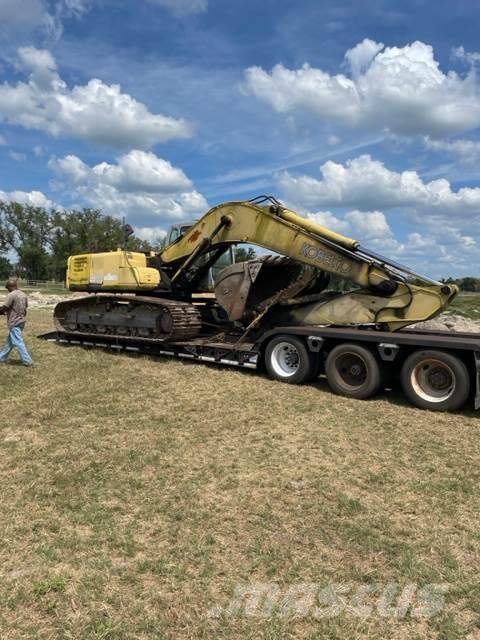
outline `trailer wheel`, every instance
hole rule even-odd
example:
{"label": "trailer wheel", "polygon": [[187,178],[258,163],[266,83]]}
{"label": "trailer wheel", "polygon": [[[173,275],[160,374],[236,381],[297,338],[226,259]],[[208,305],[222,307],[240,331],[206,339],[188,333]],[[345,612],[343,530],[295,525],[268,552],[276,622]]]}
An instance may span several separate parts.
{"label": "trailer wheel", "polygon": [[457,357],[449,353],[435,350],[421,350],[413,353],[407,358],[402,367],[401,380],[405,394],[413,404],[421,408],[442,411],[450,411],[458,409],[466,402],[470,391],[470,378],[465,364]]}
{"label": "trailer wheel", "polygon": [[271,378],[292,384],[300,384],[313,379],[318,369],[317,362],[318,354],[314,354],[309,351],[302,340],[294,336],[285,335],[281,335],[272,339],[268,344],[265,351],[265,364],[267,371]]}
{"label": "trailer wheel", "polygon": [[325,368],[328,384],[335,393],[348,397],[359,399],[366,399],[372,396],[379,390],[382,380],[380,366],[376,357],[369,349],[357,344],[341,344],[332,349],[327,358]]}

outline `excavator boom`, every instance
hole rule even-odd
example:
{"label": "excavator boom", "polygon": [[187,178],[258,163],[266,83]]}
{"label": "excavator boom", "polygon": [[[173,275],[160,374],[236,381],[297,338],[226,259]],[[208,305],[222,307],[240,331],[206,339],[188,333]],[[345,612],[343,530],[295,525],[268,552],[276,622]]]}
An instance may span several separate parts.
{"label": "excavator boom", "polygon": [[[450,303],[459,290],[454,286],[441,284],[417,275],[409,269],[385,259],[361,247],[358,241],[331,230],[284,207],[272,197],[262,197],[249,202],[228,202],[213,208],[183,236],[166,248],[160,255],[164,268],[175,267],[172,273],[172,283],[183,278],[185,283],[194,271],[195,257],[201,253],[232,244],[244,243],[257,245],[325,273],[333,274],[362,288],[329,301],[315,301],[311,304],[293,306],[287,320],[307,324],[378,324],[394,330],[435,316]],[[217,289],[217,298],[221,299],[229,285]],[[422,285],[411,283],[412,276],[421,281]],[[262,206],[266,200],[270,204]]]}

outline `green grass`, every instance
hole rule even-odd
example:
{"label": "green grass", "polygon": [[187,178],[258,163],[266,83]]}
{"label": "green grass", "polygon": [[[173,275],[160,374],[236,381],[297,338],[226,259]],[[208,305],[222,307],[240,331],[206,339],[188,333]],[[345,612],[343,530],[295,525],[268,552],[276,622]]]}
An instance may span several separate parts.
{"label": "green grass", "polygon": [[[31,312],[26,336],[37,366],[29,370],[14,364],[1,368],[0,475],[1,486],[0,537],[0,636],[1,640],[40,639],[219,639],[433,639],[474,638],[480,622],[478,497],[480,440],[478,415],[470,411],[451,415],[423,412],[406,405],[398,394],[385,394],[366,403],[332,396],[323,381],[298,388],[280,384],[255,373],[164,359],[139,358],[36,341],[34,334],[51,329],[51,311]],[[445,609],[429,620],[407,615],[400,620],[376,615],[360,618],[344,613],[331,618],[269,616],[208,616],[213,607],[226,607],[239,584],[274,583],[284,590],[306,583],[369,585],[392,582],[400,585],[449,583]]]}
{"label": "green grass", "polygon": [[447,313],[459,314],[474,320],[480,320],[480,293],[468,293],[462,292],[457,297],[451,306],[448,308]]}

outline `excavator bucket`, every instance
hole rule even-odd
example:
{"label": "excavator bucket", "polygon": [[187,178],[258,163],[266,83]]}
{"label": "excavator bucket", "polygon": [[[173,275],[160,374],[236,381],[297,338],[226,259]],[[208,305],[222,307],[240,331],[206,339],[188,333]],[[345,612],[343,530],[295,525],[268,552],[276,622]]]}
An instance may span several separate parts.
{"label": "excavator bucket", "polygon": [[267,256],[265,257],[234,264],[224,269],[220,274],[215,287],[215,294],[217,300],[227,313],[231,321],[241,320],[252,314],[260,313],[268,307],[294,297],[312,285],[318,278],[318,271],[291,259],[278,256]]}

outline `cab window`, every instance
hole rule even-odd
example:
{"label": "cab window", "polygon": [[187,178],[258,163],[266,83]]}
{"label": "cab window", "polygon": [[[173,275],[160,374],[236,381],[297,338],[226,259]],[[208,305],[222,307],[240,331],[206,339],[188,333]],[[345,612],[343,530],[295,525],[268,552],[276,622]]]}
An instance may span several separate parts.
{"label": "cab window", "polygon": [[170,244],[177,240],[180,234],[179,235],[179,230],[177,227],[173,227],[170,232],[168,243],[169,244]]}

